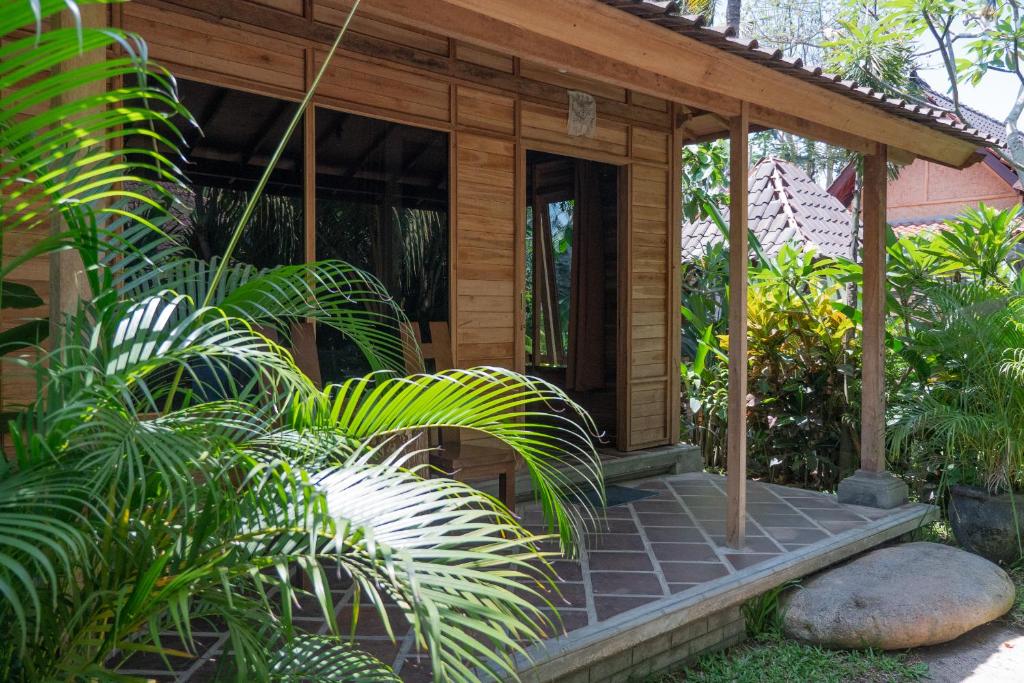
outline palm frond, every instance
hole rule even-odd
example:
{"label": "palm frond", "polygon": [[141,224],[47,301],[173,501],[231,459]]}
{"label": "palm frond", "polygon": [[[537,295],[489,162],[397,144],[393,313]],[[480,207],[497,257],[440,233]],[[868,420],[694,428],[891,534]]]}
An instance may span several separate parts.
{"label": "palm frond", "polygon": [[355,683],[398,683],[402,680],[387,666],[369,654],[331,637],[307,635],[294,638],[275,651],[270,663],[270,681],[304,681],[330,683],[343,680]]}
{"label": "palm frond", "polygon": [[89,490],[72,472],[58,470],[51,465],[23,471],[0,458],[0,599],[0,621],[18,625],[13,634],[19,650],[38,635],[40,615],[52,611],[61,597],[62,577],[69,576],[95,540],[81,522],[90,509]]}
{"label": "palm frond", "polygon": [[410,360],[422,368],[422,360],[405,314],[383,285],[373,275],[340,261],[326,261],[264,269],[239,263],[228,266],[213,294],[209,289],[219,265],[219,259],[208,261],[178,257],[156,270],[133,269],[136,273],[130,294],[142,296],[158,291],[173,291],[186,296],[193,302],[208,301],[229,315],[275,330],[286,339],[295,324],[308,319],[330,326],[350,338],[360,349],[374,370],[389,370],[403,375]]}
{"label": "palm frond", "polygon": [[573,480],[585,481],[599,497],[603,491],[600,463],[592,442],[598,431],[589,415],[557,387],[545,381],[497,367],[480,367],[393,378],[371,375],[326,388],[323,394],[296,408],[296,423],[314,426],[328,426],[354,438],[363,439],[421,431],[432,428],[450,428],[470,430],[500,440],[523,458],[546,516],[558,530],[565,550],[572,549],[573,540],[587,523],[590,507],[582,491],[570,485]]}
{"label": "palm frond", "polygon": [[[24,26],[40,25],[69,7],[63,0],[3,0],[0,11],[4,18],[0,33],[5,39],[0,51],[0,91],[4,92],[0,114],[0,149],[4,151],[0,166],[0,224],[3,230],[30,230],[42,225],[49,229],[53,216],[60,215],[67,229],[65,234],[78,246],[89,275],[99,256],[94,235],[122,212],[108,201],[126,194],[117,185],[130,182],[149,187],[157,196],[168,193],[157,180],[175,184],[181,181],[175,157],[179,141],[173,118],[188,116],[178,101],[173,77],[149,61],[146,46],[139,38],[113,28],[78,27],[54,28],[28,35],[14,33]],[[151,147],[119,148],[111,142],[131,136],[153,142]],[[100,60],[84,59],[71,63],[74,57],[111,51],[117,55]],[[108,90],[107,83],[123,81],[136,83]],[[137,200],[153,204],[153,199],[138,193]]]}

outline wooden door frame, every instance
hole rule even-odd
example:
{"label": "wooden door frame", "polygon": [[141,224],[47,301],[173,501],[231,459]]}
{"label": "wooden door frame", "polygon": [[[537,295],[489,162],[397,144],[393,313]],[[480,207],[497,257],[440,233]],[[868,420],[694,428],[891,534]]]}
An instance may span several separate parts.
{"label": "wooden door frame", "polygon": [[615,448],[624,451],[628,443],[627,438],[628,419],[626,413],[628,393],[626,389],[629,373],[627,343],[630,337],[626,307],[629,302],[629,291],[623,284],[628,282],[629,208],[629,186],[632,163],[629,159],[578,150],[579,154],[569,154],[565,147],[520,138],[517,145],[517,180],[515,188],[516,204],[514,238],[516,243],[515,252],[516,319],[515,363],[517,371],[526,372],[525,337],[526,327],[525,302],[526,247],[525,243],[527,194],[526,189],[527,158],[529,151],[558,155],[568,158],[600,163],[616,168],[617,199],[616,214],[616,325],[615,342],[616,346],[615,417],[616,427]]}

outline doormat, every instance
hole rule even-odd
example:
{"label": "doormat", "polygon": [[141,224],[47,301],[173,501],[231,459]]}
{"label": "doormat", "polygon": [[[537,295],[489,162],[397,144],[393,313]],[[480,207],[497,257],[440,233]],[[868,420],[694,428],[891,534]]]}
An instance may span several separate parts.
{"label": "doormat", "polygon": [[[627,504],[639,500],[654,496],[656,492],[632,488],[613,484],[605,486],[606,502],[605,507],[612,507]],[[600,501],[597,492],[592,489],[586,489],[580,492],[588,502],[595,507],[600,507]]]}

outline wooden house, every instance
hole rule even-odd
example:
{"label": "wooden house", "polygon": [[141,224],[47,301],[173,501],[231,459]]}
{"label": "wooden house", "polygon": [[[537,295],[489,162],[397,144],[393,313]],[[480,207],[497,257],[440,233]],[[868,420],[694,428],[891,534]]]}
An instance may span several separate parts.
{"label": "wooden house", "polygon": [[[544,375],[580,399],[621,452],[672,446],[679,441],[679,359],[680,147],[688,142],[730,137],[733,186],[732,241],[746,242],[747,133],[752,128],[777,128],[867,154],[865,207],[864,428],[862,467],[884,488],[882,377],[882,227],[885,223],[885,161],[920,158],[958,169],[974,162],[976,149],[993,141],[934,108],[894,100],[703,26],[701,19],[679,16],[676,3],[629,0],[362,0],[306,114],[302,133],[293,139],[270,183],[277,232],[262,234],[241,252],[254,262],[340,257],[367,266],[400,296],[414,321],[448,323],[452,361],[458,366],[495,365]],[[247,191],[296,104],[310,86],[352,6],[352,0],[137,0],[110,6],[86,6],[87,20],[112,23],[143,35],[153,57],[179,78],[182,97],[205,132],[192,141],[190,176],[197,189],[193,241],[214,254],[220,237],[210,204]],[[744,296],[734,296],[731,317],[730,438],[729,443],[730,543],[742,545],[745,437]],[[340,341],[320,338],[319,360],[326,380],[344,372],[351,360]],[[746,249],[732,249],[734,291],[744,291]],[[417,253],[431,268],[408,270]]]}

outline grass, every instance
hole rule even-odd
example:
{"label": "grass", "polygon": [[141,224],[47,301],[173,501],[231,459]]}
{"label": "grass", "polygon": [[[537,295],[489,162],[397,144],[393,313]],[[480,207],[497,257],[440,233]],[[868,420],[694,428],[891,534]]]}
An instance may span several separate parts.
{"label": "grass", "polygon": [[1008,573],[1016,588],[1016,597],[1014,607],[1001,619],[1013,628],[1024,631],[1024,565],[1020,565],[1008,571]]}
{"label": "grass", "polygon": [[[683,682],[716,683],[803,683],[808,680],[817,683],[897,683],[926,680],[928,673],[928,665],[913,660],[912,654],[890,653],[871,650],[831,650],[785,638],[781,633],[780,594],[793,584],[787,584],[750,601],[742,607],[750,640],[729,650],[703,655],[688,667],[647,678],[645,683],[679,683]],[[1024,630],[1024,562],[1007,571],[1017,588],[1016,602],[1012,610],[1001,619],[1012,628]],[[915,532],[915,540],[957,546],[948,522],[942,521],[922,527]]]}
{"label": "grass", "polygon": [[811,680],[817,683],[898,683],[924,680],[929,672],[926,664],[909,662],[907,656],[899,653],[882,653],[870,650],[858,651],[830,650],[786,639],[776,631],[762,634],[748,642],[726,651],[704,655],[688,668],[675,672],[650,678],[646,683],[673,683],[687,681],[706,683],[804,683]]}

